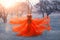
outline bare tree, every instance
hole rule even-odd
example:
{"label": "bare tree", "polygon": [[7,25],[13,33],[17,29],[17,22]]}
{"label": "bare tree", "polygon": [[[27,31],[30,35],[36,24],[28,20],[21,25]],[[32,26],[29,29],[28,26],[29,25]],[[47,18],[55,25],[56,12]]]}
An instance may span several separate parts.
{"label": "bare tree", "polygon": [[7,21],[7,13],[6,15],[4,7],[0,4],[0,18],[2,18],[5,24]]}
{"label": "bare tree", "polygon": [[45,0],[40,0],[40,2],[35,5],[36,8],[41,7],[38,9],[41,9],[36,11],[39,11],[41,13],[42,12],[44,18],[44,13],[48,14],[47,15],[47,16],[51,14],[51,13],[56,11],[60,11],[60,3],[59,5],[60,2],[57,0],[50,1],[52,0],[48,1],[48,0],[43,1]]}

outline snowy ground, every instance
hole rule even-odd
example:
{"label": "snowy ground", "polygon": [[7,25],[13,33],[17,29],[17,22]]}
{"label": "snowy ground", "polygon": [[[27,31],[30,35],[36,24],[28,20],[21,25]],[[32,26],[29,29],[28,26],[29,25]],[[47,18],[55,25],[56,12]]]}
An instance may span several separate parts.
{"label": "snowy ground", "polygon": [[36,37],[20,37],[22,36],[18,37],[15,35],[17,33],[12,32],[12,26],[8,23],[4,24],[4,23],[0,21],[0,40],[60,40],[60,14],[53,14],[55,15],[51,14],[50,17],[51,17],[51,21],[50,26],[51,24],[52,30],[49,32],[47,31],[43,33],[43,34]]}

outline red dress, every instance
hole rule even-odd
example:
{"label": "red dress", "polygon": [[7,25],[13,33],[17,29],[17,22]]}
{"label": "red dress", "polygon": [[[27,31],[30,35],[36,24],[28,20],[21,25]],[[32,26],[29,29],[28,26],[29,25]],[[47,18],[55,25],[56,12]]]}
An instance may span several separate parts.
{"label": "red dress", "polygon": [[49,24],[50,22],[50,18],[48,17],[47,19],[47,16],[41,19],[32,19],[32,17],[30,16],[27,17],[29,18],[23,19],[19,18],[21,19],[17,18],[16,17],[16,21],[15,19],[11,19],[10,22],[12,24],[19,24],[19,26],[13,26],[13,27],[12,31],[15,32],[17,32],[17,36],[36,36],[40,35],[46,30],[48,30],[48,32],[51,28]]}

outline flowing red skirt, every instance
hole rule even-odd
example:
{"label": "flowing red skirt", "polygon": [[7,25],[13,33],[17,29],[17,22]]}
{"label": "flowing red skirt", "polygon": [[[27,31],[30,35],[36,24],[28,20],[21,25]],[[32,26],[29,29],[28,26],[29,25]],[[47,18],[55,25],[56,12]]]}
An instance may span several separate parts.
{"label": "flowing red skirt", "polygon": [[11,18],[10,23],[13,24],[19,24],[19,26],[13,26],[13,27],[12,31],[15,32],[17,32],[17,36],[36,36],[40,35],[46,30],[50,31],[51,28],[49,24],[50,22],[50,18],[49,17],[47,18],[46,16],[45,18],[39,19],[30,19],[32,20],[30,24],[27,23],[27,19],[22,20],[17,18],[16,20],[14,19],[12,20]]}

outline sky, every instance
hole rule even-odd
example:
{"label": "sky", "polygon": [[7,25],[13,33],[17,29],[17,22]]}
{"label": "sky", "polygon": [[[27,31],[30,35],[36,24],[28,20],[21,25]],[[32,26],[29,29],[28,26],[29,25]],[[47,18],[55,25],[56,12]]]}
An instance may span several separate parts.
{"label": "sky", "polygon": [[[27,0],[0,0],[0,3],[5,7],[9,7],[15,5],[16,2],[25,2]],[[38,0],[29,0],[32,5],[34,5],[40,1]]]}

